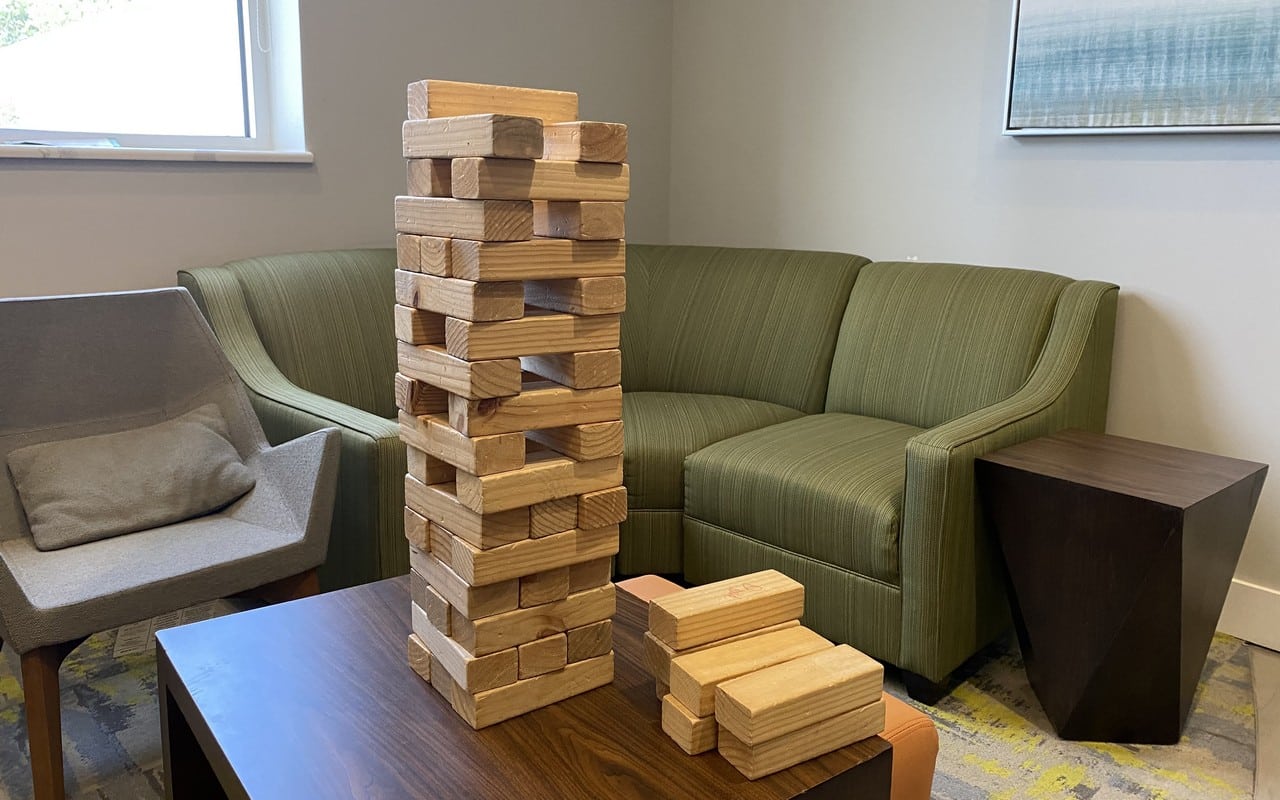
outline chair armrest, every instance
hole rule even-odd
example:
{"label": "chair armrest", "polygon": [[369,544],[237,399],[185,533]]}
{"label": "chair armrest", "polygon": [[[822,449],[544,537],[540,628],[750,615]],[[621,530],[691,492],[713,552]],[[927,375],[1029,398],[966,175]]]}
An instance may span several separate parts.
{"label": "chair armrest", "polygon": [[1105,425],[1118,288],[1111,284],[1083,280],[1067,286],[1060,296],[1041,355],[1023,387],[1006,399],[920,433],[908,442],[901,547],[903,622],[900,666],[936,681],[944,677],[1007,626],[1008,615],[1001,558],[987,535],[975,493],[973,460],[980,455],[1069,427],[1101,430]]}

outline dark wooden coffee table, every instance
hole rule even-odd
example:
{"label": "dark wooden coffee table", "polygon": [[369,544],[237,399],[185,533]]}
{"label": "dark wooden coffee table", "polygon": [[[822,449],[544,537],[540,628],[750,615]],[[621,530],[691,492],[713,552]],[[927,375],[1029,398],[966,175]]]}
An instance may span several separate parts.
{"label": "dark wooden coffee table", "polygon": [[405,641],[410,629],[408,579],[399,578],[159,632],[158,662],[165,773],[168,797],[359,798],[729,798],[831,797],[888,800],[892,754],[889,744],[877,736],[757,781],[749,781],[715,752],[689,758],[661,731],[653,681],[643,669],[641,637],[648,620],[644,603],[620,591],[615,622],[616,678],[611,685],[479,732],[473,730],[406,664]]}

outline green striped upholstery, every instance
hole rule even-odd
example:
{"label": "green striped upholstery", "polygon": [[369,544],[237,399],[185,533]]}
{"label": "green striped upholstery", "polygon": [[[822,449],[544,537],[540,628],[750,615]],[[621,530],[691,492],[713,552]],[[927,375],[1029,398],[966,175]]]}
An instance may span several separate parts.
{"label": "green striped upholstery", "polygon": [[1041,350],[1058,295],[1071,280],[1044,272],[941,264],[875,263],[862,270],[850,298],[840,332],[825,410],[879,417],[922,427],[932,427],[1009,396],[1024,382]]}

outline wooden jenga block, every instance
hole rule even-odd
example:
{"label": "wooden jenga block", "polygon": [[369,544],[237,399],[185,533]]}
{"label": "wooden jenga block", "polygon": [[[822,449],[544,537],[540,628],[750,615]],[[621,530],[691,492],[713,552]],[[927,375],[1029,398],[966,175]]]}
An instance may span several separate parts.
{"label": "wooden jenga block", "polygon": [[622,523],[627,517],[627,491],[625,486],[616,486],[582,494],[578,500],[578,513],[580,524],[590,524],[593,528]]}
{"label": "wooden jenga block", "polygon": [[672,694],[697,716],[708,716],[715,712],[716,687],[722,682],[821,650],[831,649],[832,643],[806,627],[798,626],[678,656],[672,660],[669,679]]}
{"label": "wooden jenga block", "polygon": [[541,158],[545,160],[568,161],[610,162],[617,163],[625,162],[627,158],[627,125],[619,123],[584,121],[547,124],[542,131],[543,147]]}
{"label": "wooden jenga block", "polygon": [[570,92],[502,86],[442,80],[424,80],[408,84],[408,119],[463,116],[474,114],[495,113],[538,118],[545,124],[576,120],[578,116],[578,98],[576,93]]}
{"label": "wooden jenga block", "polygon": [[731,731],[739,741],[750,746],[802,729],[820,720],[863,707],[879,700],[883,689],[884,668],[880,663],[845,643],[722,682],[716,687],[714,707],[718,723]]}
{"label": "wooden jenga block", "polygon": [[625,203],[604,201],[534,201],[534,230],[536,236],[580,240],[622,240],[625,236]]}
{"label": "wooden jenga block", "polygon": [[398,368],[402,374],[448,392],[474,399],[514,395],[519,393],[522,385],[520,363],[517,359],[501,359],[481,361],[467,361],[454,357],[437,345],[418,346],[401,342],[397,344]]}
{"label": "wooden jenga block", "polygon": [[[425,608],[427,603],[427,598],[426,591],[429,587],[427,580],[421,573],[411,567],[409,572],[410,588],[410,595],[412,604]],[[423,550],[411,542],[409,545],[415,549]]]}
{"label": "wooden jenga block", "polygon": [[595,351],[522,356],[520,360],[523,369],[560,384],[578,389],[595,388],[619,384],[621,380],[621,354],[619,349]]}
{"label": "wooden jenga block", "polygon": [[579,462],[557,454],[544,452],[526,454],[526,466],[518,470],[484,476],[476,476],[460,471],[457,476],[457,497],[466,506],[479,514],[488,514],[528,506],[548,500],[580,494],[618,485],[622,482],[622,457],[615,457]]}
{"label": "wooden jenga block", "polygon": [[428,520],[417,513],[406,505],[404,509],[404,525],[405,537],[411,546],[424,550],[430,550]]}
{"label": "wooden jenga block", "polygon": [[567,642],[567,658],[569,663],[585,660],[606,654],[613,649],[612,620],[607,619],[595,623],[566,630]]}
{"label": "wooden jenga block", "polygon": [[[410,119],[402,123],[402,155],[407,159],[450,159],[464,157],[491,157],[521,159],[541,159],[544,146],[542,121],[534,118],[490,113],[480,113],[442,118]],[[600,133],[596,133],[596,138],[603,138]]]}
{"label": "wooden jenga block", "polygon": [[526,282],[524,288],[524,296],[526,304],[549,310],[580,315],[621,314],[626,308],[625,278],[621,276],[557,279]]}
{"label": "wooden jenga block", "polygon": [[422,608],[413,605],[411,616],[413,631],[426,645],[439,665],[447,672],[460,689],[472,693],[483,691],[514,683],[518,677],[518,654],[514,648],[480,657],[474,657],[464,651],[447,635],[433,626]]}
{"label": "wooden jenga block", "polygon": [[406,451],[407,471],[407,476],[425,485],[450,484],[454,483],[456,479],[456,468],[452,465],[442,461],[428,454],[419,448],[409,444]]}
{"label": "wooden jenga block", "polygon": [[518,469],[525,464],[525,438],[519,432],[469,437],[453,428],[445,415],[415,416],[400,411],[399,418],[401,439],[413,447],[471,474],[484,475]]}
{"label": "wooden jenga block", "polygon": [[524,680],[563,669],[567,663],[567,639],[564,632],[530,641],[517,647],[519,665],[518,678]]}
{"label": "wooden jenga block", "polygon": [[604,387],[592,389],[571,389],[547,380],[524,383],[520,394],[500,399],[471,400],[455,396],[449,399],[449,423],[464,435],[477,436],[569,426],[581,423],[591,423],[620,420],[622,411],[622,391],[620,386]]}
{"label": "wooden jenga block", "polygon": [[410,666],[423,680],[430,682],[431,677],[430,668],[431,655],[426,646],[417,635],[410,633],[407,640],[407,653]]}
{"label": "wooden jenga block", "polygon": [[547,501],[530,506],[530,537],[537,538],[574,529],[577,525],[577,498],[567,497]]}
{"label": "wooden jenga block", "polygon": [[451,608],[447,601],[422,578],[424,583],[423,590],[423,602],[415,604],[422,608],[431,624],[438,630],[446,636],[450,635],[451,627]]}
{"label": "wooden jenga block", "polygon": [[395,392],[397,408],[413,416],[421,416],[448,411],[448,392],[397,373],[395,377]]}
{"label": "wooden jenga block", "polygon": [[572,352],[616,348],[620,338],[620,317],[616,315],[584,317],[568,314],[540,313],[500,322],[474,322],[451,318],[446,319],[446,346],[449,354],[469,362],[559,352]]}
{"label": "wooden jenga block", "polygon": [[[459,158],[452,161],[451,187],[455,198],[516,201],[529,200],[564,200],[625,201],[629,196],[629,165],[623,164],[482,158]],[[530,216],[530,232],[532,232],[532,216]]]}
{"label": "wooden jenga block", "polygon": [[746,745],[723,726],[718,727],[718,747],[720,754],[748,778],[754,780],[876,735],[885,729],[885,705],[883,700],[878,700],[870,705],[844,713],[774,739],[752,746]]}
{"label": "wooden jenga block", "polygon": [[521,577],[575,563],[613,555],[619,549],[618,526],[590,530],[575,529],[535,539],[531,538],[483,550],[475,547],[457,537],[450,538],[451,555],[449,559],[442,558],[458,575],[473,586],[480,586]]}
{"label": "wooden jenga block", "polygon": [[395,224],[397,232],[440,237],[473,239],[485,241],[517,241],[529,239],[533,236],[532,205],[527,202],[496,200],[462,200],[451,198],[417,197],[400,196],[395,199]]}
{"label": "wooden jenga block", "polygon": [[[456,565],[453,558],[453,537],[449,532],[438,525],[428,521],[428,550],[430,554],[451,570],[457,573]],[[443,630],[448,634],[448,630],[446,626]]]}
{"label": "wooden jenga block", "polygon": [[408,195],[420,197],[451,197],[451,160],[446,158],[412,158],[406,161],[406,183]]}
{"label": "wooden jenga block", "polygon": [[474,619],[506,613],[518,609],[519,585],[517,580],[480,587],[470,586],[434,556],[415,548],[409,550],[411,568],[425,577],[431,585],[448,603],[452,612]]}
{"label": "wooden jenga block", "polygon": [[445,277],[451,277],[452,239],[433,236],[418,236],[420,261],[420,272]]}
{"label": "wooden jenga block", "polygon": [[577,241],[558,239],[540,239],[506,242],[472,241],[460,238],[451,242],[451,265],[455,277],[481,282],[610,276],[625,275],[625,243],[621,241]]}
{"label": "wooden jenga block", "polygon": [[[528,439],[576,460],[591,460],[623,454],[623,424],[621,420],[587,423],[543,430],[529,430],[526,434]],[[622,507],[625,513],[625,495]]]}
{"label": "wooden jenga block", "polygon": [[[400,341],[415,345],[444,344],[444,316],[404,305],[397,304],[394,309],[394,326],[396,338]],[[415,274],[397,270],[397,274]]]}
{"label": "wooden jenga block", "polygon": [[467,694],[464,690],[460,689],[434,655],[431,656],[430,685],[457,711],[457,704],[454,699],[459,695]]}
{"label": "wooden jenga block", "polygon": [[453,639],[472,655],[481,656],[507,649],[533,640],[612,617],[615,612],[615,586],[610,584],[571,595],[564,599],[532,608],[524,608],[479,618],[467,618],[455,604],[452,619]]}
{"label": "wooden jenga block", "polygon": [[567,665],[564,669],[474,695],[454,693],[452,705],[455,711],[474,728],[480,729],[612,683],[614,675],[613,653],[599,657]]}
{"label": "wooden jenga block", "polygon": [[661,722],[663,731],[670,737],[689,755],[696,755],[716,749],[717,741],[717,728],[715,716],[698,717],[671,695],[667,694],[662,699],[662,709]]}
{"label": "wooden jenga block", "polygon": [[434,485],[428,485],[410,476],[405,483],[406,504],[419,514],[447,529],[456,536],[481,549],[496,547],[529,538],[530,516],[527,508],[518,508],[494,514],[481,515],[462,504],[456,496],[456,485],[448,482]]}
{"label": "wooden jenga block", "polygon": [[414,271],[421,271],[421,260],[420,237],[409,234],[397,233],[396,238],[396,261],[398,269]]}
{"label": "wooden jenga block", "polygon": [[651,633],[646,631],[643,640],[646,663],[650,672],[659,683],[670,686],[670,666],[673,659],[680,656],[780,630],[799,626],[799,620],[792,620],[764,628],[678,651],[674,650]]}
{"label": "wooden jenga block", "polygon": [[564,566],[520,577],[520,607],[529,608],[565,599],[569,594],[569,567]]}
{"label": "wooden jenga block", "polygon": [[[649,605],[649,630],[675,649],[683,649],[777,623],[801,618],[804,608],[804,586],[775,570],[764,571],[705,585],[655,599]],[[459,481],[469,478],[463,473],[459,473]]]}
{"label": "wooden jenga block", "polygon": [[569,593],[574,594],[610,583],[612,576],[612,557],[607,557],[576,563],[569,566]]}
{"label": "wooden jenga block", "polygon": [[[460,319],[480,321],[515,320],[524,315],[524,288],[520,282],[499,282],[481,283],[420,273],[396,270],[396,303],[437,314]],[[418,344],[434,343],[445,340],[441,337],[432,341],[414,342]]]}

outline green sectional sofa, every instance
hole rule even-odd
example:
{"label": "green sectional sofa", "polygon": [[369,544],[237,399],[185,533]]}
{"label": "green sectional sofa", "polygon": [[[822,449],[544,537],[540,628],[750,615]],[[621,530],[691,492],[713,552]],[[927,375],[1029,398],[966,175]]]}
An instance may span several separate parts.
{"label": "green sectional sofa", "polygon": [[[1106,415],[1117,287],[1028,270],[917,263],[871,263],[859,256],[818,252],[628,245],[628,307],[622,323],[625,465],[630,508],[617,564],[619,574],[665,573],[701,583],[772,566],[806,583],[808,625],[908,671],[912,686],[938,682],[1008,626],[1003,576],[974,498],[972,461],[977,455],[1066,427],[1102,430]],[[298,254],[180,273],[242,373],[272,443],[330,423],[344,426],[343,456],[329,567],[332,586],[366,580],[406,569],[400,530],[402,453],[394,440],[392,314],[394,252],[388,250]]]}

